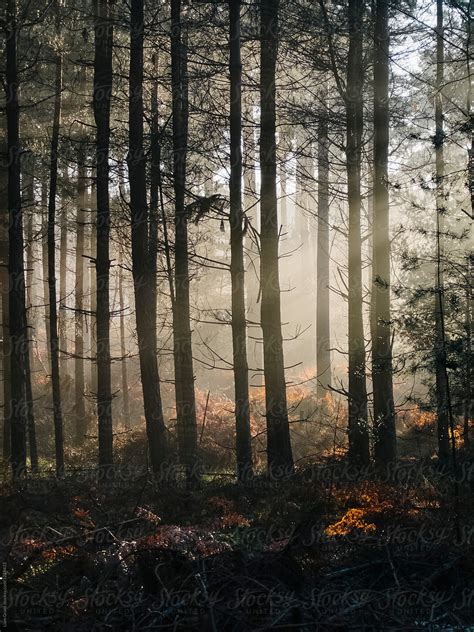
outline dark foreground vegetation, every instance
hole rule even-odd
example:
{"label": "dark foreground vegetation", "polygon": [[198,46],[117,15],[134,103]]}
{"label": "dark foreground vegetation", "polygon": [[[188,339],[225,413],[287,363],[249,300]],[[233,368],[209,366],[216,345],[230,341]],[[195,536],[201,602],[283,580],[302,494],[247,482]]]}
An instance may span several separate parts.
{"label": "dark foreground vegetation", "polygon": [[346,459],[332,456],[298,467],[290,480],[273,480],[263,473],[239,485],[230,471],[203,475],[199,489],[188,490],[180,467],[153,476],[139,458],[131,466],[130,452],[143,455],[144,433],[136,432],[123,455],[128,465],[116,465],[114,472],[95,470],[80,464],[60,480],[45,471],[17,486],[5,482],[2,486],[1,547],[8,570],[8,629],[25,631],[50,630],[279,630],[393,629],[466,630],[474,620],[474,540],[473,497],[474,463],[470,454],[459,451],[456,475],[434,459],[402,459],[384,472],[351,466]]}

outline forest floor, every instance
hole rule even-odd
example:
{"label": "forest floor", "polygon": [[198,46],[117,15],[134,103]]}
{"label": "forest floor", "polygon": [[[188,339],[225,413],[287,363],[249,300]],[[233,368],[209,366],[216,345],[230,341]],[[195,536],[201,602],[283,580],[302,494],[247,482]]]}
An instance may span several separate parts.
{"label": "forest floor", "polygon": [[432,461],[404,461],[384,479],[353,471],[341,460],[333,459],[300,469],[291,480],[273,483],[263,476],[244,486],[225,476],[207,476],[199,490],[188,491],[181,485],[158,485],[147,475],[123,470],[105,483],[77,473],[60,480],[42,475],[31,479],[20,489],[5,481],[0,488],[0,529],[2,557],[6,561],[7,629],[27,631],[146,630],[335,630],[358,629],[386,630],[474,630],[474,505],[470,479],[470,460],[459,464],[458,484]]}

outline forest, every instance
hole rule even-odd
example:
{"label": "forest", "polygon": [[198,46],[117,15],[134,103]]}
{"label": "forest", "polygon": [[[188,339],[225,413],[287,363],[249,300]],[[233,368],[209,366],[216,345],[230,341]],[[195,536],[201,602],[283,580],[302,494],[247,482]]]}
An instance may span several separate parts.
{"label": "forest", "polygon": [[1,626],[11,631],[274,630],[474,630],[474,441],[472,357],[474,263],[473,0],[3,0],[1,4],[0,197],[0,478]]}

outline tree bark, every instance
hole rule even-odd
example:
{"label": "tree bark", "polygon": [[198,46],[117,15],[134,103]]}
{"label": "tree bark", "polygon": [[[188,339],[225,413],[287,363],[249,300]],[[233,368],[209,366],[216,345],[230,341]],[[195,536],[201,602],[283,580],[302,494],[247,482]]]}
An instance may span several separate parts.
{"label": "tree bark", "polygon": [[367,403],[365,351],[362,308],[361,237],[361,227],[360,223],[361,205],[360,179],[361,173],[361,155],[363,124],[363,50],[362,46],[363,4],[358,0],[349,0],[348,9],[349,44],[347,71],[346,111],[347,127],[346,160],[348,183],[349,222],[348,267],[349,298],[348,303],[349,390],[348,399],[348,423],[349,457],[353,462],[364,464],[369,463],[369,443]]}
{"label": "tree bark", "polygon": [[181,461],[185,467],[188,484],[192,485],[198,482],[200,478],[197,450],[197,432],[195,402],[189,294],[189,263],[187,213],[185,206],[186,170],[188,126],[188,103],[186,58],[187,54],[182,38],[181,0],[171,0],[171,47],[173,122],[173,173],[175,200],[175,308],[173,316],[177,422]]}
{"label": "tree bark", "polygon": [[252,473],[252,455],[250,427],[249,392],[245,295],[244,246],[244,233],[242,205],[242,163],[241,144],[242,140],[241,79],[242,71],[240,41],[240,0],[230,0],[229,8],[230,32],[230,158],[230,180],[229,184],[230,204],[231,262],[233,363],[235,398],[237,473],[240,481],[247,480]]}
{"label": "tree bark", "polygon": [[442,91],[444,79],[444,44],[443,5],[442,0],[437,0],[437,12],[436,45],[437,49],[435,115],[435,135],[434,139],[435,149],[436,183],[436,265],[434,318],[435,322],[435,347],[434,351],[435,361],[438,444],[438,454],[440,461],[448,462],[450,452],[449,431],[449,416],[450,412],[449,389],[446,362],[445,335],[443,318],[444,306],[444,252],[443,235],[444,225],[443,216],[445,212],[444,176],[445,169],[444,158],[444,137]]}
{"label": "tree bark", "polygon": [[26,193],[25,206],[28,210],[26,234],[26,289],[27,305],[25,311],[25,318],[26,340],[24,349],[26,404],[28,439],[31,469],[33,473],[38,471],[38,458],[32,386],[31,367],[31,346],[33,333],[33,288],[34,278],[33,271],[34,267],[33,254],[33,217],[35,208],[34,187],[34,157],[27,151],[23,160],[25,167],[23,175]]}
{"label": "tree bark", "polygon": [[8,199],[9,181],[9,148],[7,134],[7,118],[5,113],[2,117],[1,157],[0,184],[0,198],[1,202],[0,211],[0,280],[2,307],[2,342],[1,346],[2,354],[3,415],[3,458],[8,462],[11,455],[11,364],[9,318],[9,270],[8,266],[9,252],[9,240],[8,236],[9,226],[9,203]]}
{"label": "tree bark", "polygon": [[317,370],[317,391],[318,397],[323,397],[331,385],[330,327],[330,321],[329,266],[330,262],[329,241],[329,148],[327,102],[325,97],[320,106],[318,132],[318,219],[317,254],[317,283],[316,316],[317,352],[316,364]]}
{"label": "tree bark", "polygon": [[89,268],[89,286],[90,308],[90,338],[89,345],[92,357],[90,368],[90,390],[93,397],[94,407],[96,413],[97,393],[97,359],[96,355],[97,339],[97,272],[96,268],[97,250],[97,202],[96,169],[94,169],[92,179],[90,191],[90,219],[89,252],[91,264]]}
{"label": "tree bark", "polygon": [[465,447],[470,446],[470,436],[473,408],[472,385],[472,371],[471,367],[472,353],[472,317],[474,273],[474,256],[471,252],[467,257],[467,280],[465,294],[465,317],[464,321],[466,338],[465,351],[467,359],[465,366],[464,402],[463,411],[463,442]]}
{"label": "tree bark", "polygon": [[75,340],[74,344],[75,352],[74,370],[75,376],[75,439],[78,446],[83,441],[87,430],[87,423],[85,401],[85,388],[84,355],[85,350],[84,337],[84,288],[85,284],[84,265],[86,210],[86,175],[84,139],[80,138],[79,143],[77,161],[77,197],[76,230],[75,273],[76,278],[75,295]]}
{"label": "tree bark", "polygon": [[42,221],[41,250],[43,285],[44,320],[46,335],[45,362],[47,375],[51,373],[51,361],[50,352],[51,348],[50,337],[50,329],[49,322],[50,318],[49,301],[48,268],[48,183],[45,177],[42,182],[41,195]]}
{"label": "tree bark", "polygon": [[121,358],[122,401],[122,416],[125,427],[130,427],[130,415],[128,383],[128,371],[126,354],[125,333],[125,309],[123,285],[123,249],[121,244],[119,247],[119,298],[120,320],[120,336]]}
{"label": "tree bark", "polygon": [[279,234],[276,187],[276,136],[275,79],[277,52],[278,0],[260,0],[261,70],[260,93],[261,119],[260,146],[261,186],[261,265],[260,272],[261,294],[261,321],[263,336],[267,431],[267,456],[269,474],[276,476],[287,476],[293,472],[293,460],[289,430],[281,322],[281,304],[278,263],[278,250]]}
{"label": "tree bark", "polygon": [[151,317],[155,324],[153,328],[155,338],[154,343],[157,349],[156,329],[157,315],[157,280],[158,246],[159,206],[159,197],[161,174],[160,176],[161,147],[159,129],[158,94],[158,57],[156,53],[152,57],[153,73],[154,73],[151,90],[151,103],[150,142],[151,146],[150,185],[149,226],[149,245],[148,249],[149,255],[150,277],[150,291],[153,295],[151,308],[155,311]]}
{"label": "tree bark", "polygon": [[156,314],[156,252],[150,252],[150,246],[155,243],[149,237],[146,186],[146,162],[143,141],[143,0],[131,0],[130,78],[129,121],[129,148],[128,161],[130,192],[130,204],[132,216],[132,261],[135,297],[135,306],[141,377],[147,434],[153,471],[157,473],[168,458],[167,434],[163,415],[157,357]]}
{"label": "tree bark", "polygon": [[256,190],[256,150],[254,134],[254,124],[252,108],[247,106],[245,110],[246,125],[243,131],[244,163],[243,179],[244,183],[244,207],[247,220],[256,232],[252,232],[247,241],[247,268],[248,272],[246,278],[246,298],[250,344],[252,351],[250,351],[251,365],[260,373],[263,369],[263,351],[259,304],[260,300],[260,259],[258,249],[258,244],[260,224],[259,219],[259,202]]}
{"label": "tree bark", "polygon": [[372,366],[374,425],[374,454],[376,465],[383,467],[396,459],[397,453],[392,375],[392,356],[390,294],[390,245],[389,222],[388,162],[389,142],[389,21],[387,0],[377,0],[376,5],[374,37],[374,186],[372,239],[373,255],[372,287],[374,316],[373,326],[375,335],[372,341]]}
{"label": "tree bark", "polygon": [[[63,379],[65,378],[69,367],[69,362],[67,344],[67,340],[68,314],[65,308],[67,288],[67,261],[68,231],[65,200],[63,200],[59,217],[60,232],[59,283],[59,308],[58,323],[59,339],[60,361],[60,371]],[[67,166],[63,176],[65,183],[68,179]]]}
{"label": "tree bark", "polygon": [[[54,421],[56,472],[57,476],[62,476],[64,471],[63,420],[61,404],[59,360],[58,316],[57,312],[55,235],[56,203],[58,172],[58,154],[62,99],[62,53],[58,50],[55,55],[55,93],[53,123],[51,139],[50,170],[47,241],[48,245],[48,279],[50,346],[52,384],[53,398],[53,417]],[[55,7],[56,13],[56,32],[59,41],[60,31],[59,0],[58,0]]]}
{"label": "tree bark", "polygon": [[11,442],[11,463],[14,478],[21,478],[26,472],[26,433],[27,423],[25,359],[24,349],[26,344],[25,286],[23,254],[23,215],[21,202],[20,163],[21,150],[19,138],[19,112],[18,89],[16,4],[14,0],[8,0],[6,10],[6,80],[5,84],[6,92],[7,135],[8,155],[8,197],[9,219],[9,316],[11,383],[11,413],[10,420]]}
{"label": "tree bark", "polygon": [[112,85],[112,66],[113,24],[110,18],[110,0],[96,0],[96,13],[94,29],[95,36],[94,83],[93,106],[97,131],[96,144],[97,228],[96,281],[97,285],[96,298],[97,311],[96,315],[97,381],[97,405],[99,440],[99,466],[104,467],[113,465],[113,438],[111,380],[109,278],[110,268],[109,249],[110,229],[109,172],[110,116]]}

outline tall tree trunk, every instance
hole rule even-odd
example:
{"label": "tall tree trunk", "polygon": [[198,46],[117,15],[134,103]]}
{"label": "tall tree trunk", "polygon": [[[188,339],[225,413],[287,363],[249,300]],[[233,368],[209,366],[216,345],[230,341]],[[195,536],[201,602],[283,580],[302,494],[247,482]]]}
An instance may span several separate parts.
{"label": "tall tree trunk", "polygon": [[471,367],[472,355],[472,318],[473,296],[474,272],[474,256],[471,252],[467,257],[467,280],[465,294],[465,332],[466,338],[465,351],[467,359],[465,363],[464,409],[463,432],[463,442],[465,447],[470,446],[470,425],[472,422],[473,402],[472,391],[472,371]]}
{"label": "tall tree trunk", "polygon": [[33,220],[35,213],[34,175],[35,162],[34,157],[30,151],[25,150],[22,156],[22,178],[23,200],[24,214],[26,210],[25,243],[26,264],[25,275],[26,284],[25,288],[26,292],[26,305],[30,322],[33,320],[31,315],[33,303],[34,267],[34,256],[33,249],[34,245],[33,234]]}
{"label": "tall tree trunk", "polygon": [[8,153],[8,197],[9,219],[9,321],[11,376],[11,414],[10,418],[11,440],[11,461],[14,478],[22,477],[26,471],[26,430],[27,424],[26,405],[26,385],[24,349],[27,339],[25,305],[25,287],[23,253],[23,221],[21,201],[20,168],[19,113],[18,88],[16,0],[8,0],[6,10],[6,80],[5,84],[6,92],[7,135]]}
{"label": "tall tree trunk", "polygon": [[348,422],[349,456],[352,461],[365,464],[369,462],[369,443],[367,403],[365,351],[362,308],[361,235],[360,217],[361,213],[361,195],[360,188],[362,136],[363,128],[363,55],[362,42],[363,4],[358,0],[349,0],[348,9],[349,44],[347,71],[346,113],[347,123],[346,163],[347,167],[349,216],[348,273],[349,292],[348,307],[349,386],[348,405]]}
{"label": "tall tree trunk", "polygon": [[374,337],[372,341],[372,366],[374,425],[374,455],[377,466],[383,467],[396,459],[397,453],[392,375],[392,351],[390,301],[390,245],[389,222],[388,162],[389,140],[389,34],[388,0],[377,0],[376,5],[374,40],[374,178],[372,257],[372,289],[374,305]]}
{"label": "tall tree trunk", "polygon": [[[260,299],[260,284],[259,280],[260,270],[260,260],[257,242],[260,236],[252,231],[247,241],[247,268],[248,272],[246,278],[246,301],[248,313],[248,320],[250,343],[250,362],[256,370],[263,371],[263,352],[259,305]],[[256,152],[253,115],[252,108],[247,106],[245,110],[245,116],[246,124],[243,130],[244,168],[243,178],[244,184],[244,202],[245,214],[254,229],[258,234],[260,229],[259,214],[259,202],[256,187]]]}
{"label": "tall tree trunk", "polygon": [[86,174],[84,141],[81,137],[79,142],[77,162],[77,197],[76,230],[75,271],[76,280],[75,293],[75,340],[74,344],[75,352],[74,370],[75,374],[75,440],[79,446],[83,440],[87,430],[87,423],[85,403],[85,389],[84,356],[85,349],[84,338],[84,289],[85,283],[84,264],[86,210]]}
{"label": "tall tree trunk", "polygon": [[[51,139],[50,170],[49,198],[48,209],[48,277],[50,348],[53,400],[53,412],[55,441],[56,475],[62,476],[64,471],[63,418],[62,414],[60,386],[59,360],[58,314],[57,312],[55,232],[57,183],[58,177],[58,154],[62,99],[62,53],[58,50],[55,55],[55,93],[53,123]],[[59,0],[56,0],[56,30],[59,47],[60,31]]]}
{"label": "tall tree trunk", "polygon": [[[65,308],[67,288],[67,259],[68,233],[65,196],[63,196],[59,218],[60,234],[59,281],[59,318],[58,322],[60,359],[60,369],[63,379],[68,371],[67,338],[68,316]],[[65,171],[63,176],[65,185],[68,180],[68,171],[66,166]]]}
{"label": "tall tree trunk", "polygon": [[49,376],[51,369],[51,361],[50,352],[51,348],[50,337],[50,329],[49,322],[50,318],[49,299],[48,270],[48,183],[45,177],[42,182],[41,193],[42,223],[41,251],[43,286],[44,319],[46,336],[45,359],[46,371]]}
{"label": "tall tree trunk", "polygon": [[[150,245],[155,243],[149,236],[146,185],[146,161],[143,143],[143,0],[131,0],[130,78],[129,121],[129,153],[127,158],[129,171],[130,203],[132,218],[132,261],[135,297],[137,333],[147,435],[153,471],[158,472],[168,456],[167,438],[162,406],[157,357],[156,314],[156,252],[150,252]],[[154,263],[150,263],[150,256],[154,259]]]}
{"label": "tall tree trunk", "polygon": [[[466,337],[466,350],[467,356],[465,380],[465,388],[463,434],[464,444],[467,447],[470,443],[470,435],[473,411],[472,368],[471,370],[472,354],[472,341],[474,285],[474,251],[467,254],[467,273],[465,319]],[[468,124],[471,136],[471,145],[468,151],[468,184],[470,193],[471,205],[471,219],[474,219],[474,113],[471,74],[471,51],[468,45],[466,51],[467,81],[467,102]],[[468,34],[468,42],[471,43],[474,32],[473,20],[468,20],[466,27]]]}
{"label": "tall tree trunk", "polygon": [[0,186],[0,198],[1,202],[0,211],[0,280],[2,307],[2,328],[1,332],[3,403],[3,458],[8,461],[11,455],[11,364],[9,318],[9,270],[8,266],[9,244],[8,234],[9,228],[9,200],[8,196],[9,186],[9,148],[7,136],[7,118],[5,113],[2,117],[1,155]]}
{"label": "tall tree trunk", "polygon": [[260,0],[261,22],[260,28],[261,44],[261,69],[260,92],[261,120],[260,146],[261,188],[261,260],[260,277],[262,301],[261,306],[261,320],[263,336],[267,431],[267,456],[269,473],[273,475],[289,475],[293,470],[293,461],[288,418],[282,333],[281,326],[281,304],[278,263],[279,228],[278,223],[276,185],[276,138],[275,79],[277,50],[278,0]]}
{"label": "tall tree trunk", "polygon": [[26,340],[24,350],[26,401],[26,405],[28,437],[30,460],[32,472],[37,472],[38,468],[38,457],[36,435],[36,429],[34,412],[31,371],[31,349],[33,326],[33,289],[34,277],[33,272],[34,268],[33,249],[33,219],[35,206],[34,187],[34,158],[32,154],[27,153],[24,176],[26,194],[25,205],[28,209],[26,239],[27,244],[26,251],[26,287],[27,307],[25,311],[25,318]]}
{"label": "tall tree trunk", "polygon": [[318,137],[318,225],[317,250],[317,285],[316,310],[317,356],[316,360],[317,372],[317,393],[319,397],[323,397],[331,385],[330,327],[329,264],[330,260],[329,243],[329,146],[328,129],[327,90],[321,105],[319,114]]}
{"label": "tall tree trunk", "polygon": [[244,233],[242,205],[242,164],[241,143],[242,139],[241,82],[242,69],[240,43],[240,0],[230,0],[229,10],[230,30],[230,145],[230,181],[229,185],[230,201],[231,261],[233,362],[235,395],[236,438],[237,470],[239,480],[246,480],[252,474],[252,456],[250,426],[249,395],[245,298],[244,245]]}
{"label": "tall tree trunk", "polygon": [[128,375],[128,371],[126,354],[125,333],[125,309],[123,283],[123,250],[122,245],[119,245],[119,268],[118,272],[119,276],[119,298],[120,320],[120,337],[121,359],[122,396],[122,415],[124,424],[126,427],[130,427],[130,417]]}
{"label": "tall tree trunk", "polygon": [[152,56],[153,73],[154,73],[151,89],[151,111],[150,134],[151,153],[150,176],[150,197],[149,220],[149,246],[148,250],[149,254],[150,278],[150,292],[154,294],[151,307],[154,311],[152,318],[154,324],[153,328],[155,340],[155,347],[157,347],[156,333],[157,311],[157,279],[158,245],[159,207],[161,146],[160,144],[159,123],[158,100],[158,57],[156,53]]}
{"label": "tall tree trunk", "polygon": [[445,337],[443,317],[444,307],[444,258],[443,235],[444,225],[443,216],[445,212],[444,175],[445,168],[444,161],[444,138],[442,93],[444,78],[444,43],[443,4],[442,0],[437,0],[437,17],[436,38],[437,50],[435,114],[435,135],[434,139],[436,168],[436,266],[434,318],[435,322],[435,347],[434,351],[435,359],[438,443],[438,455],[441,461],[448,462],[450,450],[449,437],[449,416],[450,412],[449,395],[449,388],[446,363]]}
{"label": "tall tree trunk", "polygon": [[90,205],[90,221],[89,252],[91,264],[89,268],[89,286],[90,308],[90,342],[89,344],[92,357],[90,368],[90,390],[93,395],[94,407],[96,411],[97,393],[97,359],[96,355],[97,339],[97,272],[96,268],[97,250],[97,200],[96,171],[94,168],[93,173],[89,197]]}
{"label": "tall tree trunk", "polygon": [[112,66],[113,24],[111,20],[109,0],[95,0],[95,22],[94,27],[95,39],[94,79],[93,108],[97,131],[96,146],[97,225],[96,230],[97,239],[96,276],[97,289],[96,293],[97,387],[97,403],[99,446],[99,466],[106,467],[113,464],[113,438],[112,415],[110,331],[109,276],[110,269],[109,248],[110,226],[109,197],[109,156],[110,134],[110,112],[112,85]]}
{"label": "tall tree trunk", "polygon": [[189,286],[189,266],[187,212],[185,205],[186,169],[188,126],[188,98],[186,58],[188,53],[182,40],[181,0],[171,0],[171,54],[173,117],[173,173],[175,200],[175,308],[173,316],[177,422],[181,461],[185,466],[187,482],[191,485],[199,481],[200,477],[197,450],[197,433],[190,317]]}

